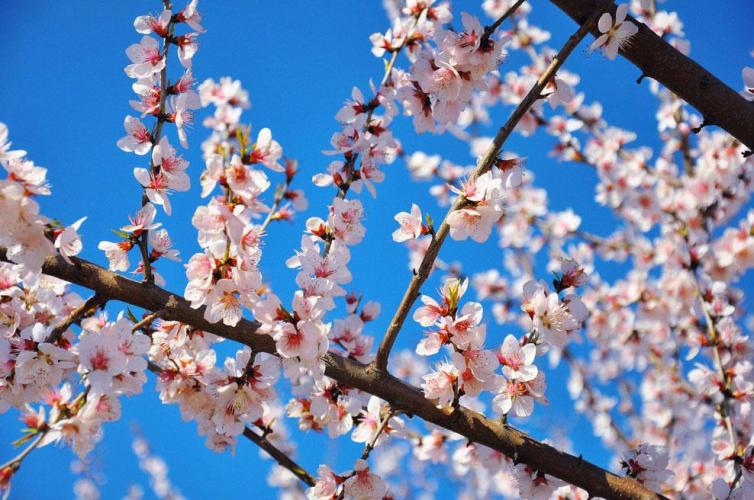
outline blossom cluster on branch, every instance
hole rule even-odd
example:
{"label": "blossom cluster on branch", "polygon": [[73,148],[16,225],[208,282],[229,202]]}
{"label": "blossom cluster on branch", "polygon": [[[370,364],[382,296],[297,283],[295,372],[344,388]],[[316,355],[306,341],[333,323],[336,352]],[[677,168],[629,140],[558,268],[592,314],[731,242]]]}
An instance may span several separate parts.
{"label": "blossom cluster on branch", "polygon": [[[263,247],[273,225],[309,208],[305,190],[293,186],[302,170],[264,126],[255,132],[241,120],[251,101],[240,81],[227,77],[196,84],[192,66],[203,28],[197,0],[176,11],[168,0],[159,14],[138,16],[133,26],[142,39],[128,47],[126,71],[136,95],[116,146],[143,164],[132,169],[142,198],[113,241],[99,241],[113,292],[115,271],[143,278],[140,288],[147,295],[167,284],[156,268],[161,259],[182,260],[160,215],[171,215],[171,196],[190,189],[189,163],[169,141],[173,132],[184,149],[196,113],[210,133],[201,146],[204,168],[198,176],[203,203],[192,214],[199,249],[186,261],[185,311],[205,326],[169,314],[172,302],[136,314],[98,286],[88,299],[48,271],[54,258],[80,273],[84,216],[67,226],[41,213],[38,197],[51,195],[46,171],[9,143],[7,127],[0,122],[0,163],[7,174],[0,182],[0,413],[13,408],[23,420],[22,452],[0,466],[0,489],[8,495],[12,478],[33,449],[52,443],[68,445],[83,460],[102,438],[105,423],[120,419],[122,397],[141,393],[151,371],[161,402],[176,405],[213,451],[235,451],[239,438],[251,441],[276,462],[267,479],[286,498],[399,498],[432,494],[438,485],[430,474],[439,463],[462,497],[581,498],[605,496],[745,499],[754,491],[754,371],[744,280],[754,264],[754,211],[751,207],[754,161],[744,145],[721,130],[713,130],[675,93],[653,80],[660,151],[635,145],[636,134],[609,122],[578,87],[582,78],[561,66],[589,31],[597,34],[589,49],[614,60],[644,26],[683,53],[690,51],[680,18],[649,0],[636,0],[591,15],[557,52],[546,45],[552,35],[530,21],[531,5],[523,0],[484,0],[482,7],[491,24],[438,0],[387,1],[390,29],[369,36],[373,55],[384,60],[384,75],[366,93],[356,86],[335,115],[338,125],[324,154],[336,158],[311,178],[314,186],[335,188],[321,215],[308,217],[285,266],[296,271],[292,296],[279,296],[280,276],[263,275]],[[448,213],[440,220],[413,202],[394,217],[393,242],[406,244],[412,274],[402,301],[375,350],[381,305],[352,289],[352,254],[367,235],[363,189],[375,198],[388,165],[403,164]],[[565,389],[614,459],[611,465],[623,478],[548,446],[571,450],[567,437],[553,434],[533,451],[504,443],[486,446],[452,423],[474,409],[488,428],[527,425],[556,389]],[[524,158],[504,146],[510,134],[552,136],[551,158],[593,170],[596,202],[612,212],[618,226],[611,235],[591,234],[573,210],[553,210]],[[345,471],[321,463],[312,475],[295,461],[296,444],[286,417],[302,432],[325,432],[332,440],[347,435],[364,450]],[[434,152],[406,151],[390,127],[407,116],[417,133],[449,134],[466,145],[475,164],[460,165]],[[447,236],[462,246],[496,242],[503,265],[485,270],[437,258]],[[422,423],[406,401],[376,397],[383,392],[349,382],[348,369],[395,388],[401,379],[433,413]],[[181,497],[167,476],[167,467],[138,436],[133,448],[158,497]],[[230,328],[254,332],[226,358],[217,347]],[[551,462],[565,457],[609,480],[597,485]],[[499,106],[513,109],[494,137],[483,134]],[[754,69],[744,68],[741,103],[754,99]],[[80,498],[97,498],[96,484],[82,479],[75,490]],[[406,329],[413,349],[390,353],[397,335]],[[172,79],[171,48],[182,69]],[[567,381],[549,374],[555,368],[569,373]],[[430,277],[438,284],[437,294],[426,290]]]}

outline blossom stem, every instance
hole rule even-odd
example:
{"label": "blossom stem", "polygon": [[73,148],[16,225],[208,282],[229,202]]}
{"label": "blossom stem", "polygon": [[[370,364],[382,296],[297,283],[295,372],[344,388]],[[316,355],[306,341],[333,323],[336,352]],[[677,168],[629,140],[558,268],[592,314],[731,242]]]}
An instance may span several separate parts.
{"label": "blossom stem", "polygon": [[275,218],[276,213],[281,203],[285,193],[290,186],[291,179],[287,179],[285,184],[283,188],[277,191],[272,206],[261,227],[261,231],[262,233],[266,230],[269,225]]}
{"label": "blossom stem", "polygon": [[696,293],[699,300],[705,321],[709,340],[711,344],[714,364],[720,375],[724,390],[722,393],[724,401],[717,406],[717,410],[722,421],[728,433],[729,439],[735,453],[737,442],[728,410],[727,402],[729,398],[728,390],[730,389],[731,383],[730,377],[723,366],[719,350],[719,336],[715,322],[707,309],[707,305],[702,292],[698,276],[695,269],[692,273]]}
{"label": "blossom stem", "polygon": [[[38,429],[36,438],[21,452],[17,456],[6,462],[0,465],[0,472],[9,468],[13,474],[19,469],[21,464],[26,457],[39,446],[45,437],[51,430],[51,426],[47,424],[43,427]],[[89,390],[88,386],[84,391],[79,394],[68,406],[70,408],[75,408],[77,413],[82,406],[81,401],[87,397]],[[60,412],[54,423],[56,423],[65,418],[68,418],[65,412]]]}
{"label": "blossom stem", "polygon": [[[584,23],[567,41],[540,76],[535,84],[499,130],[494,139],[470,176],[470,180],[474,180],[492,168],[505,142],[518,123],[541,96],[542,92],[570,54],[589,32],[592,26],[596,21],[600,12],[595,12],[588,22]],[[449,232],[448,216],[456,210],[463,207],[467,200],[460,194],[449,210],[432,239],[418,270],[413,276],[397,310],[394,315],[380,345],[373,365],[380,371],[386,371],[390,352],[408,314],[419,295],[420,288],[428,278],[441,247]]]}
{"label": "blossom stem", "polygon": [[41,430],[36,438],[22,451],[15,457],[1,465],[0,466],[0,471],[7,469],[10,469],[14,474],[19,469],[22,462],[34,449],[36,449],[47,434],[47,430]]}

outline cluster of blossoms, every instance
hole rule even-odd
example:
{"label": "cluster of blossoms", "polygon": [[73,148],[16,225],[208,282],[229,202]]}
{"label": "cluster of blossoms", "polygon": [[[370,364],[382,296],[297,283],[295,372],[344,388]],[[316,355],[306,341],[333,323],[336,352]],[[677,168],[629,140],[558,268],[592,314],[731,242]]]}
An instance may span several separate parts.
{"label": "cluster of blossoms", "polygon": [[[126,272],[130,266],[128,255],[131,249],[138,245],[142,258],[133,274],[143,274],[146,280],[164,284],[163,278],[152,270],[152,264],[162,257],[178,261],[178,252],[172,249],[172,242],[166,229],[151,232],[162,225],[154,222],[156,211],[154,205],[162,206],[167,215],[171,214],[170,193],[190,190],[190,179],[186,172],[189,163],[180,156],[164,133],[164,124],[170,123],[176,126],[180,143],[184,148],[188,147],[186,130],[193,122],[193,111],[199,107],[199,95],[193,88],[195,81],[192,71],[192,60],[198,48],[197,37],[203,31],[197,0],[192,0],[184,9],[175,13],[169,9],[163,10],[159,16],[145,15],[137,17],[134,22],[136,32],[143,35],[141,41],[128,47],[126,53],[131,63],[124,68],[126,75],[135,80],[131,88],[139,98],[130,102],[132,108],[140,113],[140,117],[127,115],[124,121],[126,135],[117,141],[117,146],[123,151],[149,157],[149,167],[135,167],[133,173],[144,192],[142,207],[126,226],[117,233],[124,239],[118,242],[101,241],[98,247],[106,253],[110,270]],[[177,80],[171,83],[166,73],[170,46],[175,46],[184,72]],[[174,31],[183,24],[196,31],[179,35]],[[146,115],[155,118],[151,129],[141,121]]]}
{"label": "cluster of blossoms", "polygon": [[[337,437],[353,430],[352,437],[355,442],[367,442],[376,429],[383,409],[379,400],[373,396],[367,403],[365,394],[322,375],[323,367],[313,363],[295,343],[296,337],[294,330],[301,331],[302,342],[308,341],[305,336],[317,338],[305,321],[286,328],[292,333],[276,335],[277,347],[286,368],[286,374],[294,383],[294,397],[287,406],[288,416],[298,419],[300,430],[327,430],[330,437]],[[371,349],[374,337],[364,334],[365,323],[375,319],[379,312],[379,303],[369,301],[358,310],[360,300],[350,293],[346,302],[349,315],[342,319],[336,319],[333,325],[327,324],[321,341],[326,346],[324,352],[331,346],[339,348],[344,355],[361,362],[369,362],[372,358]],[[294,303],[294,316],[300,317],[295,307],[302,291],[298,291]],[[386,428],[384,432],[389,433],[392,429]],[[399,422],[395,417],[391,422]]]}
{"label": "cluster of blossoms", "polygon": [[[497,354],[483,348],[487,327],[482,323],[483,307],[479,302],[468,302],[459,307],[459,301],[468,288],[468,280],[452,278],[446,280],[441,290],[442,303],[424,295],[420,298],[424,305],[415,311],[414,318],[421,326],[434,328],[425,332],[426,337],[416,347],[417,354],[427,356],[437,354],[442,346],[448,346],[451,360],[437,365],[436,371],[424,376],[423,388],[427,398],[437,401],[438,407],[457,406],[460,396],[477,397],[483,390],[497,393],[491,405],[499,413],[505,415],[511,412],[520,418],[532,414],[534,401],[546,402],[544,373],[539,371],[533,363],[536,356],[545,352],[551,347],[563,349],[569,333],[579,329],[586,316],[586,310],[577,295],[569,294],[561,300],[558,293],[552,293],[542,284],[531,281],[524,284],[522,308],[530,320],[529,333],[519,341],[512,335],[506,336]],[[564,261],[563,274],[558,283],[561,291],[583,284],[583,271],[571,261]],[[502,377],[495,371],[502,366]]]}
{"label": "cluster of blossoms", "polygon": [[159,321],[152,336],[150,358],[160,368],[157,387],[162,401],[167,404],[178,403],[183,419],[196,421],[199,434],[207,436],[206,443],[209,448],[218,451],[234,448],[237,437],[245,431],[246,427],[253,424],[260,427],[274,419],[275,384],[279,376],[280,364],[275,357],[262,353],[253,353],[247,348],[237,351],[234,357],[227,357],[221,367],[216,366],[217,355],[212,345],[220,339],[177,322]]}
{"label": "cluster of blossoms", "polygon": [[[156,121],[151,130],[137,117],[128,115],[123,123],[127,134],[117,142],[119,149],[142,156],[151,153],[150,168],[134,168],[134,174],[150,201],[163,207],[168,215],[171,211],[168,194],[173,191],[185,191],[189,189],[189,179],[185,172],[188,163],[179,156],[162,133],[163,123],[172,123],[176,125],[181,145],[188,148],[186,129],[193,121],[193,111],[199,107],[198,95],[193,88],[195,81],[191,70],[193,58],[198,49],[197,38],[199,33],[204,31],[200,24],[201,16],[197,9],[198,0],[192,0],[183,10],[176,13],[166,9],[158,17],[146,15],[135,18],[134,29],[144,36],[139,43],[129,46],[126,53],[132,63],[125,67],[126,75],[136,80],[132,87],[139,99],[131,101],[131,106],[144,117],[153,116]],[[180,62],[185,70],[184,74],[170,85],[166,77],[168,52],[171,45],[176,45]],[[181,35],[174,34],[176,27],[185,24],[195,31]],[[162,48],[155,37],[162,39]]]}
{"label": "cluster of blossoms", "polygon": [[[125,272],[129,270],[131,266],[129,258],[130,251],[139,244],[141,238],[147,233],[152,247],[148,260],[152,266],[160,257],[175,261],[180,261],[178,250],[172,248],[172,241],[166,229],[161,229],[162,223],[155,222],[157,211],[153,204],[147,202],[133,217],[129,217],[129,223],[121,227],[117,233],[123,238],[120,242],[101,241],[97,247],[104,252],[108,262],[109,270]],[[152,267],[151,272],[155,282],[161,286],[165,283],[164,278]],[[142,260],[134,272],[135,275],[144,272],[144,263]]]}
{"label": "cluster of blossoms", "polygon": [[[11,151],[6,126],[0,123],[0,162],[9,174],[7,179],[0,181],[2,222],[11,224],[0,232],[0,244],[6,248],[0,269],[0,412],[12,407],[26,412],[23,419],[27,428],[25,440],[39,438],[39,446],[58,441],[69,443],[79,455],[87,455],[101,435],[101,423],[119,418],[120,410],[119,396],[139,393],[145,380],[146,354],[150,343],[147,337],[131,330],[131,323],[122,316],[115,321],[84,319],[81,323],[81,333],[76,335],[64,318],[85,307],[82,298],[68,289],[69,284],[41,273],[44,259],[57,252],[68,261],[82,250],[83,245],[77,233],[83,218],[66,228],[40,214],[34,196],[50,194],[50,187],[46,180],[46,170],[25,157],[25,151]],[[74,394],[75,387],[68,383],[77,372],[80,376],[82,389],[78,395]],[[49,412],[42,405],[37,411],[30,406],[38,403],[49,405]]]}
{"label": "cluster of blossoms", "polygon": [[[141,208],[118,233],[122,241],[99,243],[113,272],[130,270],[129,251],[139,247],[142,257],[134,272],[161,286],[165,281],[152,267],[161,257],[179,260],[167,231],[156,220],[158,205],[171,214],[170,193],[189,190],[188,166],[163,133],[163,124],[174,123],[182,146],[195,109],[214,105],[214,113],[203,121],[213,133],[202,145],[205,164],[200,183],[208,204],[197,209],[192,220],[201,250],[188,261],[185,296],[211,322],[238,327],[247,311],[275,342],[276,356],[244,347],[218,365],[217,336],[180,322],[121,314],[113,321],[95,310],[103,301],[84,301],[61,281],[41,274],[44,259],[56,253],[70,264],[83,248],[78,234],[85,217],[65,227],[41,215],[35,197],[50,194],[45,171],[9,145],[6,127],[0,123],[0,163],[9,175],[0,184],[0,359],[0,413],[12,407],[22,411],[27,441],[65,442],[83,457],[102,436],[102,423],[120,418],[120,396],[140,393],[149,369],[156,373],[160,400],[178,405],[183,419],[194,421],[211,450],[233,450],[240,435],[273,447],[291,458],[294,451],[281,417],[297,418],[300,430],[327,431],[332,438],[347,435],[366,448],[351,470],[339,473],[321,464],[314,486],[303,492],[292,468],[275,467],[267,480],[286,496],[316,499],[413,497],[437,488],[427,467],[442,463],[465,497],[589,498],[586,492],[441,427],[411,428],[385,401],[325,376],[325,356],[338,354],[362,364],[373,362],[373,337],[365,333],[381,308],[344,289],[351,281],[351,248],[365,238],[363,203],[346,195],[365,188],[374,196],[385,175],[380,168],[404,153],[389,128],[402,109],[418,132],[447,130],[468,143],[472,158],[480,158],[492,139],[476,134],[496,104],[519,106],[557,54],[543,44],[550,34],[527,22],[531,6],[510,0],[486,0],[482,8],[491,18],[509,18],[514,26],[500,35],[464,12],[458,32],[448,27],[452,17],[448,2],[411,0],[393,9],[391,30],[371,36],[375,57],[390,56],[383,81],[368,100],[357,87],[335,117],[343,128],[332,136],[332,154],[342,156],[313,178],[313,184],[338,188],[325,217],[309,217],[300,247],[286,264],[297,270],[295,291],[289,308],[264,283],[259,269],[265,232],[272,221],[290,219],[307,205],[302,191],[290,188],[298,169],[265,127],[254,135],[239,120],[250,100],[238,80],[205,81],[195,92],[191,64],[202,19],[193,0],[181,11],[137,18],[134,25],[143,40],[127,49],[138,117],[127,115],[118,148],[151,159],[148,168],[133,169],[145,195]],[[485,174],[421,152],[404,156],[413,179],[438,181],[429,191],[443,206],[455,202],[445,222],[451,239],[486,242],[496,231],[504,265],[465,277],[460,266],[432,260],[431,270],[445,270],[439,301],[424,294],[412,317],[426,331],[415,352],[393,356],[392,374],[422,388],[426,398],[448,413],[462,405],[484,413],[487,402],[499,416],[529,417],[536,401],[546,403],[545,369],[534,361],[547,353],[552,367],[564,359],[571,374],[567,386],[577,410],[589,416],[596,434],[617,455],[626,475],[653,490],[702,498],[747,498],[754,485],[752,325],[747,322],[743,279],[754,264],[754,210],[744,215],[754,181],[754,163],[741,143],[721,132],[710,132],[677,96],[653,82],[662,149],[628,148],[637,135],[606,123],[599,103],[586,104],[576,75],[561,69],[518,123],[515,131],[528,137],[542,130],[558,139],[550,156],[591,167],[598,179],[594,201],[614,212],[622,226],[606,238],[587,233],[573,210],[554,211],[521,158],[506,152]],[[610,60],[630,44],[641,22],[686,54],[689,49],[677,14],[658,10],[653,0],[635,0],[599,17],[593,50],[601,49]],[[413,203],[410,212],[397,213],[393,241],[409,243],[411,270],[420,269],[437,235],[431,218]],[[164,464],[139,440],[134,448],[158,496],[175,495]],[[500,348],[488,351],[483,301],[488,301],[498,324],[517,323],[526,334],[493,339]],[[509,50],[525,52],[530,62],[503,75],[496,68]],[[174,45],[185,72],[173,84],[166,78],[169,46]],[[535,263],[545,249],[553,287],[535,279]],[[288,405],[279,404],[275,390],[282,371],[293,387]],[[262,201],[272,184],[264,168],[285,175],[269,204]],[[743,69],[744,98],[754,99],[754,70]],[[0,469],[0,489],[6,489],[19,461]],[[444,349],[448,358],[430,370],[422,359]],[[345,302],[345,316],[327,320],[341,296]],[[412,64],[407,72],[393,67],[401,51]],[[614,266],[607,278],[596,271],[597,258]],[[552,445],[568,451],[571,443],[556,434]],[[461,302],[471,283],[479,302]],[[91,497],[97,492],[83,485],[77,493]],[[155,119],[151,129],[141,122],[148,115]],[[174,34],[184,24],[196,32]]]}
{"label": "cluster of blossoms", "polygon": [[[41,214],[39,206],[35,198],[40,195],[50,195],[50,187],[46,179],[47,169],[36,165],[26,157],[26,151],[11,149],[12,144],[8,138],[8,128],[4,123],[0,123],[0,164],[7,174],[6,178],[0,180],[0,211],[3,215],[0,221],[0,243],[6,250],[6,258],[33,272],[39,271],[45,258],[55,252],[55,248],[48,236],[50,219]],[[69,230],[66,236],[60,239],[58,246],[65,256],[74,256],[79,249],[75,232]],[[17,279],[12,279],[12,274],[7,281],[8,285],[16,283]]]}
{"label": "cluster of blossoms", "polygon": [[328,500],[334,498],[363,499],[380,499],[388,497],[388,490],[387,485],[383,479],[377,475],[370,472],[368,463],[364,460],[358,459],[352,471],[344,474],[336,474],[326,465],[321,465],[318,469],[318,477],[315,486],[307,490],[307,499],[312,500]]}
{"label": "cluster of blossoms", "polygon": [[461,14],[463,30],[458,32],[447,29],[446,25],[452,20],[449,4],[445,2],[435,5],[431,2],[418,0],[407,2],[401,16],[395,16],[393,28],[383,35],[377,33],[372,35],[373,53],[381,58],[385,52],[395,53],[404,46],[408,47],[407,55],[412,64],[408,72],[397,70],[395,74],[395,92],[406,114],[412,116],[415,128],[418,132],[431,131],[443,131],[458,120],[462,113],[471,103],[475,91],[486,90],[485,75],[494,70],[505,57],[509,40],[507,36],[497,37],[492,31],[483,28],[478,18],[466,13]]}
{"label": "cluster of blossoms", "polygon": [[206,167],[201,177],[202,197],[211,196],[217,186],[221,186],[221,193],[213,196],[207,205],[198,207],[191,222],[198,231],[198,241],[203,251],[192,256],[186,266],[188,281],[184,295],[195,309],[205,305],[204,318],[213,323],[221,321],[226,325],[235,326],[243,317],[243,308],[250,308],[253,300],[262,289],[262,277],[258,267],[261,256],[261,246],[264,229],[257,221],[262,213],[272,211],[259,198],[271,185],[265,172],[251,166],[260,163],[275,171],[284,170],[278,161],[282,156],[282,147],[272,139],[269,129],[263,129],[256,144],[249,143],[249,129],[244,129],[239,122],[242,109],[249,106],[247,94],[238,82],[225,77],[219,84],[211,80],[205,81],[200,88],[201,102],[206,106],[212,104],[217,108],[214,116],[204,121],[213,133],[202,145]]}

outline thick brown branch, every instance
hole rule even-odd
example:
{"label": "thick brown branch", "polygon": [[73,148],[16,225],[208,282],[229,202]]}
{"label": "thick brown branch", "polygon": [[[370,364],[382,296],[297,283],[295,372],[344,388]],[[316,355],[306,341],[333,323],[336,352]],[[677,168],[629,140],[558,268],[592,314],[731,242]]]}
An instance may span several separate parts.
{"label": "thick brown branch", "polygon": [[[414,415],[464,436],[470,441],[487,446],[543,472],[578,486],[597,496],[626,499],[654,499],[662,497],[629,478],[620,477],[578,457],[560,451],[498,421],[490,419],[479,413],[462,407],[450,414],[443,412],[426,399],[420,389],[409,385],[386,373],[335,354],[327,354],[324,358],[326,365],[326,375],[341,383],[374,395],[390,403],[392,409],[408,415]],[[96,291],[112,300],[118,300],[152,311],[164,310],[162,318],[183,322],[216,335],[245,344],[258,352],[276,353],[275,342],[269,335],[257,333],[259,323],[243,319],[235,328],[219,323],[208,323],[203,316],[204,308],[192,309],[186,300],[152,284],[135,282],[84,260],[73,258],[73,265],[66,263],[62,257],[55,255],[47,258],[43,268],[44,273]],[[0,248],[0,260],[5,260],[5,252]]]}
{"label": "thick brown branch", "polygon": [[[639,28],[638,33],[619,52],[641,70],[643,75],[656,80],[697,109],[707,123],[719,126],[747,146],[750,150],[754,150],[754,103],[748,102],[740,95],[698,64],[680,52],[642,23],[629,17]],[[558,7],[578,23],[583,24],[595,10],[614,14],[617,5],[611,0],[550,0]],[[591,32],[599,35],[595,26]]]}
{"label": "thick brown branch", "polygon": [[[535,102],[541,98],[544,89],[573,50],[589,32],[590,26],[595,24],[597,17],[594,13],[588,22],[579,28],[567,41],[505,123],[499,130],[485,153],[479,160],[469,180],[472,180],[489,171],[496,161],[504,143]],[[464,196],[459,196],[448,211],[440,226],[437,230],[418,269],[415,273],[391,321],[379,347],[374,363],[379,370],[386,370],[391,349],[413,305],[418,297],[421,287],[428,278],[431,272],[439,251],[449,232],[448,216],[468,203]]]}

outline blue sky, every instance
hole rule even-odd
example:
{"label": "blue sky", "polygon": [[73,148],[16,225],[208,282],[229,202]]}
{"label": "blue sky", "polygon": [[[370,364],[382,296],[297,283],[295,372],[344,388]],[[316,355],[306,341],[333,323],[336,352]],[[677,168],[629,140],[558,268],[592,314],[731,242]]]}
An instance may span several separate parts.
{"label": "blue sky", "polygon": [[[69,224],[85,214],[83,257],[103,264],[106,259],[96,247],[138,207],[141,194],[131,172],[144,161],[115,147],[132,95],[129,80],[123,72],[126,47],[140,38],[131,25],[135,16],[159,9],[160,1],[102,2],[89,1],[43,2],[4,0],[0,48],[0,121],[7,123],[14,146],[27,150],[36,163],[48,168],[54,195],[42,202],[45,214]],[[263,271],[281,297],[291,296],[295,274],[283,262],[298,247],[305,217],[323,214],[333,192],[309,184],[310,175],[324,170],[330,158],[321,154],[338,125],[333,117],[354,84],[366,91],[370,79],[380,81],[383,63],[370,53],[369,34],[389,27],[379,1],[244,2],[227,0],[202,3],[205,32],[193,66],[197,79],[229,75],[243,81],[253,106],[243,117],[257,130],[268,126],[288,156],[298,159],[302,172],[295,187],[305,187],[311,208],[292,223],[273,225],[266,244]],[[133,482],[149,488],[131,450],[130,424],[137,422],[154,450],[170,464],[172,481],[190,498],[229,495],[272,499],[276,493],[264,484],[268,466],[251,443],[241,441],[234,456],[209,452],[192,424],[181,421],[177,407],[161,405],[151,380],[141,396],[124,400],[122,421],[105,426],[105,437],[94,453],[95,466],[107,479],[101,488],[105,498],[119,498]],[[407,186],[408,176],[401,160],[386,168],[387,179],[375,201],[365,195],[367,238],[354,249],[351,267],[355,278],[349,288],[383,304],[383,314],[370,330],[379,339],[410,278],[403,246],[392,243],[393,215],[416,201],[438,221],[444,213],[426,193],[427,186]],[[749,3],[745,0],[717,2],[713,9],[704,1],[668,1],[668,8],[679,12],[692,47],[692,57],[737,91],[741,86],[740,69],[754,63],[749,53],[754,48]],[[654,100],[646,83],[635,85],[639,71],[623,59],[611,62],[586,52],[588,38],[565,65],[583,77],[578,89],[603,104],[608,122],[638,133],[638,142],[658,149]],[[572,208],[584,216],[583,228],[601,235],[612,230],[613,215],[593,202],[595,174],[583,166],[559,164],[546,156],[553,140],[540,133],[530,140],[514,134],[506,148],[528,157],[538,185],[547,188],[552,209]],[[69,450],[49,447],[33,452],[14,481],[16,498],[57,498],[71,496],[74,477],[68,470],[74,455]],[[540,437],[556,426],[567,428],[578,454],[607,466],[609,455],[592,435],[590,425],[574,413],[563,387],[550,383],[550,407],[537,407],[538,416],[526,428]],[[159,214],[185,259],[198,249],[190,219],[199,202],[198,176],[202,168],[199,146],[207,131],[197,124],[188,136],[192,148],[183,154],[191,163],[192,191],[173,196],[174,212],[169,219]],[[311,471],[324,461],[347,469],[360,450],[346,438],[333,442],[319,436],[292,434],[302,445],[298,458]],[[393,130],[407,151],[424,150],[464,165],[472,163],[465,144],[449,136],[416,136],[407,119],[398,119]],[[501,266],[501,255],[491,240],[487,245],[448,241],[440,255],[445,261],[468,260],[467,273]],[[551,46],[559,47],[576,26],[548,2],[536,1],[530,21],[552,32]],[[13,411],[0,416],[0,461],[14,454],[10,443],[21,429]],[[159,267],[173,291],[182,292],[185,280],[182,264],[164,263]],[[422,332],[409,322],[398,340],[398,348],[414,346]],[[459,1],[453,10],[480,13],[479,2]],[[492,121],[499,126],[511,110],[495,108]],[[488,337],[501,339],[513,329],[495,326]],[[522,59],[515,59],[501,70],[517,69]],[[424,290],[433,290],[436,278]]]}

